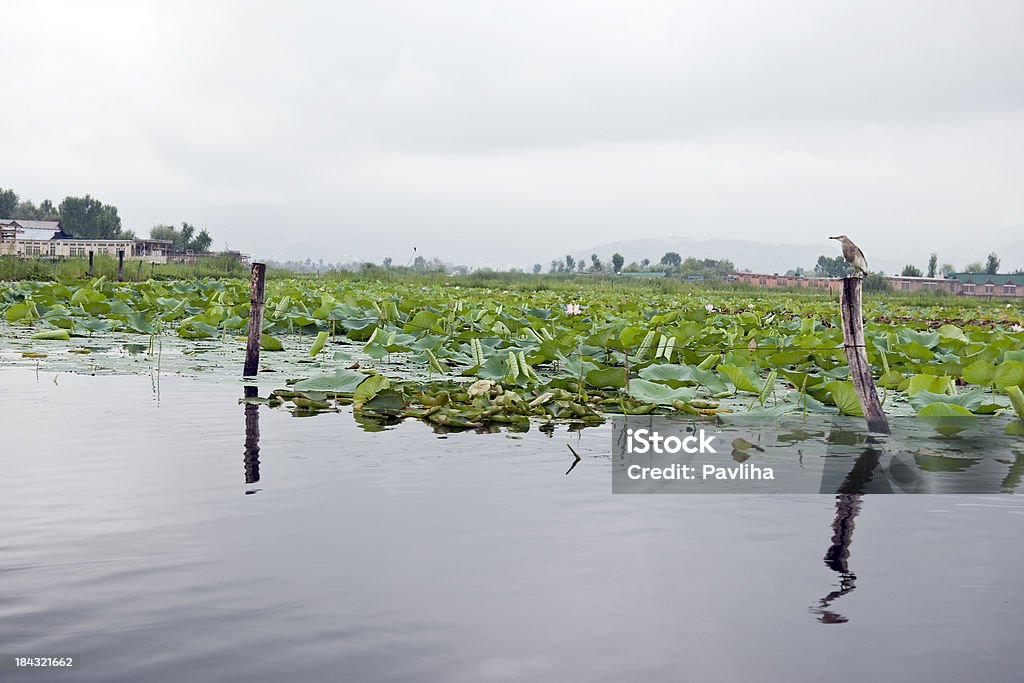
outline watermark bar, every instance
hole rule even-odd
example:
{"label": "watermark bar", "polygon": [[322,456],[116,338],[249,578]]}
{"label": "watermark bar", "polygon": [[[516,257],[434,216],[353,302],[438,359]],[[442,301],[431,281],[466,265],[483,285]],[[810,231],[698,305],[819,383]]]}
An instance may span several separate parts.
{"label": "watermark bar", "polygon": [[1014,437],[978,428],[975,420],[944,417],[938,423],[912,417],[891,419],[891,435],[869,433],[861,418],[807,415],[785,416],[773,421],[744,423],[743,414],[737,414],[732,424],[718,425],[683,419],[679,416],[619,416],[612,421],[612,493],[765,494],[889,494],[946,493],[963,494],[1024,493],[1024,449]]}

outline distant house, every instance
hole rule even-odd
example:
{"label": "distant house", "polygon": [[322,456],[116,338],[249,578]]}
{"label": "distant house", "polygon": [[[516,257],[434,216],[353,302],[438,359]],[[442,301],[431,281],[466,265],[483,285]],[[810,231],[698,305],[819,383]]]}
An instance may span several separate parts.
{"label": "distant house", "polygon": [[0,255],[16,256],[22,258],[40,258],[57,259],[85,257],[91,254],[106,254],[114,256],[121,250],[127,259],[139,259],[154,263],[165,263],[172,246],[172,242],[163,240],[78,238],[64,233],[58,221],[33,221],[18,219],[0,219]]}
{"label": "distant house", "polygon": [[826,277],[768,274],[760,273],[736,272],[727,275],[726,280],[730,282],[737,282],[754,286],[776,288],[791,288],[795,287],[834,290],[838,291],[840,280]]}
{"label": "distant house", "polygon": [[652,278],[665,277],[667,274],[661,271],[623,271],[618,273],[619,276],[637,278]]}
{"label": "distant house", "polygon": [[1004,274],[969,273],[957,273],[953,276],[961,289],[961,293],[965,295],[996,297],[1019,297],[1024,296],[1024,275]]}
{"label": "distant house", "polygon": [[250,259],[250,255],[234,250],[226,250],[218,252],[195,252],[190,250],[183,253],[175,253],[168,256],[169,261],[185,264],[196,264],[202,261],[217,258],[224,258],[236,261],[241,264],[248,264]]}
{"label": "distant house", "polygon": [[950,294],[960,294],[959,286],[955,279],[947,278],[936,278],[905,276],[888,276],[886,278],[890,285],[894,290],[911,292],[922,291],[943,291]]}

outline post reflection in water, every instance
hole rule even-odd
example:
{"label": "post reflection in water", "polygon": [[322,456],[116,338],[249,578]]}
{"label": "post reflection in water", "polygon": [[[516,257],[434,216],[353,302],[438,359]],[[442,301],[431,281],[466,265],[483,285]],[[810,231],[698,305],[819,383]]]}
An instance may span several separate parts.
{"label": "post reflection in water", "polygon": [[819,601],[818,605],[811,610],[818,615],[818,621],[829,624],[836,623],[844,623],[849,620],[840,614],[829,609],[833,601],[855,589],[856,575],[849,569],[848,562],[855,520],[861,508],[861,494],[838,494],[836,498],[836,514],[832,524],[833,534],[831,538],[831,544],[824,557],[825,565],[840,575],[839,589],[829,593]]}
{"label": "post reflection in water", "polygon": [[[259,443],[260,436],[259,425],[259,405],[254,403],[248,403],[244,404],[245,426],[244,457],[245,484],[253,484],[260,481],[259,463],[259,454],[260,450]],[[258,389],[254,386],[245,386],[244,391],[244,398],[254,398],[258,396]],[[255,493],[258,489],[246,490],[246,494]]]}
{"label": "post reflection in water", "polygon": [[857,459],[840,487],[836,496],[836,512],[832,525],[833,534],[831,538],[831,543],[823,559],[826,565],[840,577],[838,590],[832,591],[818,601],[817,605],[811,608],[812,613],[816,614],[819,622],[827,624],[847,623],[848,618],[830,609],[832,602],[854,590],[857,577],[849,568],[850,547],[855,526],[855,520],[861,509],[862,495],[875,477],[875,471],[880,462],[881,450],[871,447],[865,449]]}

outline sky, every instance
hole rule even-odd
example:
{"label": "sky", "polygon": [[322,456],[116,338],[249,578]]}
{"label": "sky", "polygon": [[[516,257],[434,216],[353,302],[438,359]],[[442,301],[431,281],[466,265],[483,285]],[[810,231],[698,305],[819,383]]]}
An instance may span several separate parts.
{"label": "sky", "polygon": [[154,224],[187,221],[211,231],[217,248],[239,249],[260,258],[407,261],[413,252],[465,264],[527,266],[599,244],[634,238],[737,239],[838,248],[827,236],[845,232],[871,254],[924,266],[929,252],[958,265],[999,250],[1005,266],[1024,267],[1024,2],[947,0],[619,2],[546,0],[288,3],[3,1],[3,103],[0,109],[1,184],[34,201],[88,193],[118,207],[125,226],[144,236]]}

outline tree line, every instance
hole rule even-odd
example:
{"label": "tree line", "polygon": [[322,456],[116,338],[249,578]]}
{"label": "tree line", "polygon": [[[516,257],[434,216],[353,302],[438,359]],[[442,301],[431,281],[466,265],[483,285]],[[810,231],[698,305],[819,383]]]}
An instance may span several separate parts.
{"label": "tree line", "polygon": [[[723,279],[728,273],[736,271],[734,265],[730,260],[702,259],[691,257],[684,258],[677,252],[666,252],[656,264],[648,258],[626,264],[623,256],[619,253],[613,254],[609,262],[604,262],[596,253],[591,254],[589,262],[583,259],[577,259],[569,253],[561,259],[554,259],[550,262],[548,272],[553,274],[586,273],[597,273],[618,274],[624,272],[662,273],[666,275],[697,276],[709,279]],[[533,265],[533,273],[538,274],[544,270],[540,262]]]}
{"label": "tree line", "polygon": [[[957,272],[974,273],[982,273],[992,275],[999,273],[1001,261],[995,252],[989,254],[985,263],[978,261],[966,264],[960,272],[952,263],[943,263],[940,267],[937,253],[931,253],[928,262],[927,269],[923,270],[912,264],[905,265],[900,274],[905,277],[913,277],[944,278],[953,277]],[[810,273],[818,276],[835,277],[847,277],[853,274],[853,269],[842,256],[829,257],[821,255]],[[800,267],[785,273],[789,275],[805,275],[809,273]],[[1019,268],[1014,274],[1024,274]]]}
{"label": "tree line", "polygon": [[[56,206],[49,198],[37,204],[29,200],[22,200],[14,190],[0,188],[0,218],[20,220],[59,221],[63,232],[72,237],[90,239],[136,239],[134,231],[123,228],[116,206],[104,203],[88,194],[82,197],[67,196]],[[204,253],[209,251],[213,241],[205,229],[197,231],[193,225],[183,221],[181,229],[163,224],[153,226],[150,232],[151,239],[167,240],[173,242],[172,250],[177,253],[193,252]]]}

